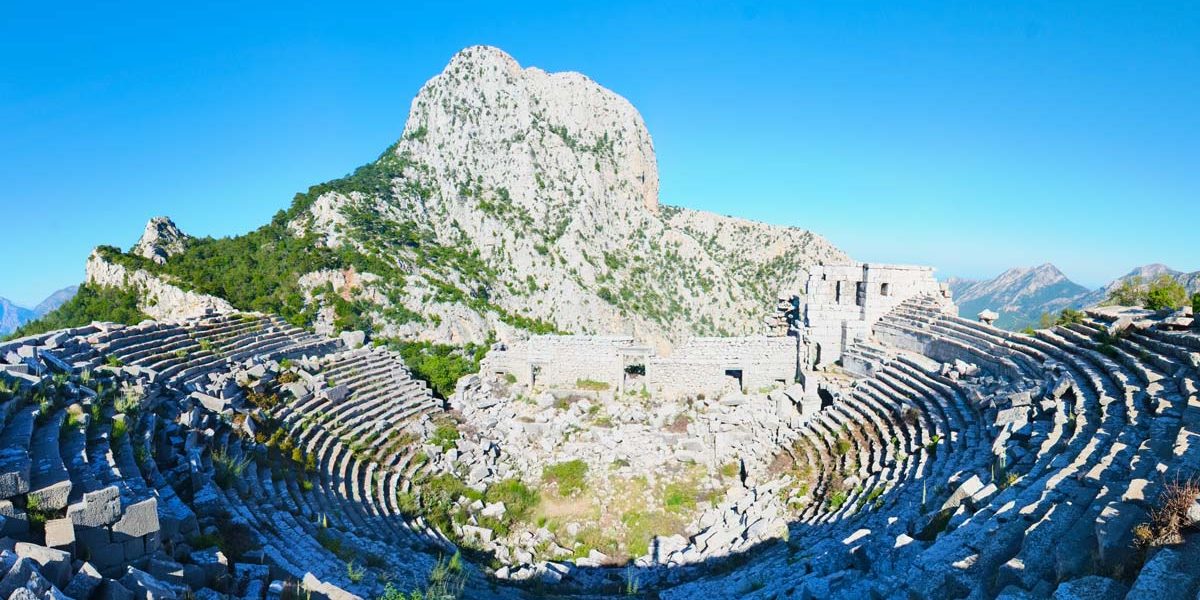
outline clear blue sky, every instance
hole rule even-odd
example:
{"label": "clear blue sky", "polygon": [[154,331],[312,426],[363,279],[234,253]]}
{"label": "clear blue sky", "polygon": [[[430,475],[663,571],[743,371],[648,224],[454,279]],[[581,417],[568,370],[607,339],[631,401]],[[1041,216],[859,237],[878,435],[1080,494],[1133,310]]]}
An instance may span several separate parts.
{"label": "clear blue sky", "polygon": [[813,229],[862,260],[933,264],[943,275],[992,276],[1008,266],[1054,262],[1080,283],[1095,286],[1139,264],[1161,261],[1181,270],[1200,270],[1200,5],[1193,1],[1100,3],[836,2],[748,6],[684,3],[647,8],[637,3],[434,3],[226,4],[197,9],[174,3],[90,5],[9,3],[0,22],[0,179],[3,183],[0,294],[27,304],[82,278],[85,255],[96,244],[132,245],[148,217],[167,213],[188,233],[215,236],[242,233],[266,221],[298,191],[369,161],[400,134],[412,96],[460,47],[496,44],[525,65],[582,72],[630,99],[646,119],[658,151],[663,202]]}

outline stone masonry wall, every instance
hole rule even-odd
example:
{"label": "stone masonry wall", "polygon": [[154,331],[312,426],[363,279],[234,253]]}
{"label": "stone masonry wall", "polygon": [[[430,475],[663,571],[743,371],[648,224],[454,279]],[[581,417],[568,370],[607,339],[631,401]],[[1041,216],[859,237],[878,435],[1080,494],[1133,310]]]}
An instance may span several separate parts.
{"label": "stone masonry wall", "polygon": [[632,337],[572,336],[539,335],[489,353],[482,366],[483,372],[512,374],[520,385],[573,386],[581,379],[604,382],[614,389],[622,389],[626,366],[641,365],[645,367],[645,384],[648,389],[673,396],[701,393],[714,394],[726,388],[739,370],[743,389],[756,389],[795,381],[798,367],[798,337],[766,337],[694,338],[677,348],[671,356],[653,356],[650,348],[636,345]]}
{"label": "stone masonry wall", "polygon": [[740,371],[742,388],[754,390],[780,383],[789,384],[796,380],[798,364],[798,338],[754,336],[722,338],[693,338],[680,347],[669,357],[652,357],[646,367],[647,384],[650,388],[670,396],[701,393],[712,394],[720,391],[730,384],[732,371]]}
{"label": "stone masonry wall", "polygon": [[[571,386],[582,379],[607,383],[614,389],[620,387],[623,380],[626,356],[630,354],[636,356],[650,351],[635,345],[632,337],[569,335],[537,335],[510,345],[505,350],[489,352],[482,367],[488,372],[513,374],[520,385]],[[643,363],[643,360],[632,359],[630,364]]]}
{"label": "stone masonry wall", "polygon": [[824,367],[839,360],[845,348],[854,341],[869,336],[871,328],[880,318],[904,301],[918,295],[925,294],[950,300],[948,294],[934,277],[932,268],[927,267],[862,263],[847,265],[827,265],[815,267],[810,273],[806,288],[806,302],[803,315],[805,335],[808,345],[805,366]]}

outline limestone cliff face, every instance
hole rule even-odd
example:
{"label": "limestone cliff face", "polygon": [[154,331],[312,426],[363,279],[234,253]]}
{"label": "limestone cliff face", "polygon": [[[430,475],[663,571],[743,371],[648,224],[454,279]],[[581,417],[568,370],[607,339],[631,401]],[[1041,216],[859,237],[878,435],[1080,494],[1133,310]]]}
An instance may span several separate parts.
{"label": "limestone cliff face", "polygon": [[444,71],[425,84],[413,102],[397,156],[409,153],[434,172],[442,198],[454,198],[471,176],[483,177],[489,186],[507,189],[514,204],[528,210],[534,217],[553,218],[557,210],[568,207],[564,197],[578,191],[582,202],[600,210],[589,216],[601,221],[618,219],[632,211],[656,211],[658,204],[658,176],[653,144],[641,116],[628,101],[578,73],[548,73],[536,68],[521,68],[514,59],[495,47],[475,46],[456,54]]}
{"label": "limestone cliff face", "polygon": [[[507,334],[516,316],[549,322],[562,332],[630,334],[667,346],[690,336],[759,333],[780,289],[796,289],[811,264],[848,261],[842,252],[810,232],[659,205],[657,168],[652,140],[640,115],[628,101],[578,73],[550,73],[522,66],[496,47],[470,47],[455,55],[442,73],[429,80],[414,99],[402,138],[371,168],[385,174],[383,182],[356,180],[323,194],[289,224],[294,233],[315,232],[320,243],[334,247],[348,245],[391,262],[404,276],[363,286],[362,295],[386,295],[375,320],[385,334],[442,341],[481,341],[491,329]],[[432,257],[422,244],[449,250]],[[400,307],[407,318],[393,318]]]}
{"label": "limestone cliff face", "polygon": [[87,259],[85,282],[91,285],[107,287],[132,288],[139,290],[141,297],[139,308],[147,315],[158,320],[177,320],[204,315],[209,312],[231,312],[235,309],[227,301],[216,297],[183,290],[144,270],[131,270],[122,265],[106,261],[99,251],[94,250]]}

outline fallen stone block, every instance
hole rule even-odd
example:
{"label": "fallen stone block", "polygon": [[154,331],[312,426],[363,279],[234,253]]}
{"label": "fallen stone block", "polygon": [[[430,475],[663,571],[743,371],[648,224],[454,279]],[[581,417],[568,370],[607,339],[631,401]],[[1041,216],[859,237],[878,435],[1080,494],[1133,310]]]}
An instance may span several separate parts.
{"label": "fallen stone block", "polygon": [[131,592],[135,600],[174,600],[179,596],[171,586],[147,573],[130,566],[120,580],[121,585]]}
{"label": "fallen stone block", "polygon": [[1100,576],[1089,576],[1061,583],[1054,592],[1053,600],[1120,600],[1125,597],[1128,588],[1123,584],[1115,580]]}
{"label": "fallen stone block", "polygon": [[158,518],[157,499],[152,497],[142,501],[126,507],[122,516],[112,527],[113,542],[124,542],[129,541],[133,538],[140,538],[148,534],[159,531],[160,527]]}
{"label": "fallen stone block", "polygon": [[64,593],[73,598],[80,599],[85,599],[90,598],[97,589],[103,582],[103,578],[99,572],[91,563],[84,562],[72,578],[64,590]]}
{"label": "fallen stone block", "polygon": [[1147,519],[1146,511],[1133,504],[1120,502],[1113,502],[1105,506],[1095,524],[1095,532],[1100,570],[1111,570],[1128,561],[1133,555],[1133,528]]}
{"label": "fallen stone block", "polygon": [[39,572],[58,588],[66,587],[71,575],[71,555],[63,551],[23,542],[15,544],[15,552],[20,557],[29,559],[37,563]]}
{"label": "fallen stone block", "polygon": [[73,522],[68,518],[55,519],[47,520],[45,524],[45,543],[47,547],[63,549],[72,547],[75,542],[75,534]]}
{"label": "fallen stone block", "polygon": [[982,491],[984,486],[978,475],[973,475],[959,486],[944,503],[941,508],[943,510],[957,508],[964,500],[968,499]]}
{"label": "fallen stone block", "polygon": [[1160,549],[1146,562],[1126,597],[1130,600],[1190,600],[1194,597],[1188,593],[1192,586],[1195,574],[1194,570],[1195,566],[1187,564],[1179,551],[1165,547]]}

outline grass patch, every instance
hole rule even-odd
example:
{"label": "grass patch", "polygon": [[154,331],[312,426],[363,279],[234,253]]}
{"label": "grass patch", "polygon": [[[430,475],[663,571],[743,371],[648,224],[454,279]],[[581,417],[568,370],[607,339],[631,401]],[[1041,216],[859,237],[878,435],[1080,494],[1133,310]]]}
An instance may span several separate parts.
{"label": "grass patch", "polygon": [[430,443],[439,447],[444,451],[448,450],[455,447],[457,441],[460,437],[456,422],[450,419],[443,419],[437,422],[434,433],[430,441]]}
{"label": "grass patch", "polygon": [[622,522],[627,528],[625,543],[628,553],[633,557],[643,556],[650,551],[650,542],[657,536],[669,536],[680,532],[683,528],[683,523],[677,516],[661,511],[646,512],[638,511],[629,511],[622,515]]}
{"label": "grass patch", "polygon": [[[214,479],[219,486],[226,489],[236,480],[242,477],[248,467],[250,458],[237,458],[230,453],[227,448],[219,448],[213,450],[211,455],[214,468]],[[114,421],[114,430],[116,424],[123,421]]]}
{"label": "grass patch", "polygon": [[540,493],[536,490],[530,488],[517,478],[502,480],[486,489],[483,500],[488,503],[504,502],[505,508],[505,520],[512,522],[519,522],[526,521],[541,501]]}
{"label": "grass patch", "polygon": [[610,389],[610,384],[606,382],[582,378],[576,380],[575,385],[576,389],[591,391],[605,391]]}
{"label": "grass patch", "polygon": [[695,482],[689,481],[684,482],[674,482],[667,484],[664,490],[663,497],[663,504],[666,510],[675,513],[684,513],[695,509],[697,503],[696,499],[698,494]]}
{"label": "grass patch", "polygon": [[543,470],[543,482],[556,484],[559,495],[565,497],[578,494],[586,489],[586,478],[588,467],[586,463],[578,459],[546,466]]}

